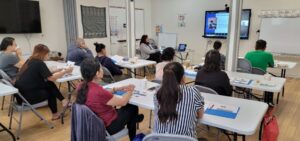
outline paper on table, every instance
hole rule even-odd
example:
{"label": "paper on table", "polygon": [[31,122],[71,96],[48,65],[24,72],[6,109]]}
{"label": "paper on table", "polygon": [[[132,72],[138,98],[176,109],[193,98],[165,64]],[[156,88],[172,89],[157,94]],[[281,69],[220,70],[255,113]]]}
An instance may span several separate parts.
{"label": "paper on table", "polygon": [[116,55],[109,57],[117,63],[122,62],[123,62],[123,58],[125,58],[123,56]]}
{"label": "paper on table", "polygon": [[242,78],[234,78],[232,82],[234,83],[246,85],[248,85],[254,80]]}
{"label": "paper on table", "polygon": [[239,111],[239,107],[231,105],[227,105],[218,103],[209,103],[206,108],[208,108],[212,110],[217,110],[233,113],[237,113]]}

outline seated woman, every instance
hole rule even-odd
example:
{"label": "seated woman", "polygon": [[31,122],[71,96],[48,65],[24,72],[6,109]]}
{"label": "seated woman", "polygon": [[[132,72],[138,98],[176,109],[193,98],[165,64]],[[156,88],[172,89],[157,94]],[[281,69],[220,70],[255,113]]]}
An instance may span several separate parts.
{"label": "seated woman", "polygon": [[165,49],[164,49],[162,54],[161,57],[161,61],[163,62],[161,62],[156,65],[156,69],[155,80],[157,80],[161,81],[163,76],[163,70],[165,66],[169,63],[173,61],[175,54],[175,50],[173,48],[169,47]]}
{"label": "seated woman", "polygon": [[98,60],[101,65],[102,65],[108,69],[116,81],[122,80],[128,78],[130,77],[128,76],[124,76],[122,71],[121,68],[116,65],[111,58],[107,57],[106,49],[104,48],[106,48],[104,44],[94,43],[96,52],[97,53],[96,60]]}
{"label": "seated woman", "polygon": [[[72,72],[73,68],[69,67],[68,68],[55,71],[56,72],[52,74],[44,62],[48,57],[49,53],[49,49],[46,45],[39,44],[35,46],[35,47],[32,55],[21,68],[19,73],[17,77],[15,86],[18,88],[22,95],[29,103],[34,104],[47,100],[48,100],[48,104],[52,113],[52,120],[56,120],[60,118],[60,114],[57,109],[57,103],[56,98],[63,102],[62,103],[63,106],[67,106],[68,102],[62,95],[59,90],[54,83],[57,79],[67,74]],[[17,98],[18,103],[21,103],[23,101],[19,98]]]}
{"label": "seated woman", "polygon": [[200,85],[203,86],[208,87],[216,91],[218,94],[226,96],[232,96],[232,87],[231,87],[229,78],[226,73],[227,72],[221,71],[220,62],[220,54],[218,51],[214,50],[210,50],[206,55],[205,58],[205,62],[203,67],[198,71],[195,82],[196,85]]}
{"label": "seated woman", "polygon": [[17,48],[17,45],[15,39],[11,37],[7,37],[3,39],[0,46],[0,69],[1,69],[13,80],[15,80],[16,76],[19,71],[19,70],[25,62],[22,57],[22,54],[21,49]]}
{"label": "seated woman", "polygon": [[161,133],[176,134],[188,136],[196,138],[196,131],[197,119],[202,118],[204,110],[203,111],[204,104],[204,100],[198,90],[193,86],[189,86],[185,85],[184,80],[184,69],[180,63],[176,62],[173,62],[166,65],[164,69],[163,79],[161,87],[158,91],[154,96],[154,106],[155,104],[154,111],[155,115],[154,120],[154,124],[153,133]]}
{"label": "seated woman", "polygon": [[[133,93],[134,87],[133,85],[130,85],[118,88],[114,88],[110,91],[106,90],[101,86],[96,83],[103,78],[103,71],[100,67],[100,64],[96,60],[88,58],[83,61],[81,65],[81,73],[83,78],[83,82],[79,86],[77,90],[78,94],[76,101],[76,103],[80,104],[84,104],[92,110],[100,118],[104,121],[105,126],[107,130],[110,134],[114,134],[122,130],[126,124],[129,131],[130,140],[133,140],[136,134],[136,123],[141,122],[145,116],[141,115],[138,115],[138,107],[128,104],[128,102]],[[121,98],[112,94],[117,91],[125,91],[126,93]],[[116,106],[124,106],[117,110],[114,107]]]}
{"label": "seated woman", "polygon": [[161,55],[160,50],[156,49],[154,49],[154,48],[150,46],[149,41],[148,35],[143,35],[141,38],[140,44],[141,58],[147,60],[156,61],[157,63],[161,62],[160,57]]}

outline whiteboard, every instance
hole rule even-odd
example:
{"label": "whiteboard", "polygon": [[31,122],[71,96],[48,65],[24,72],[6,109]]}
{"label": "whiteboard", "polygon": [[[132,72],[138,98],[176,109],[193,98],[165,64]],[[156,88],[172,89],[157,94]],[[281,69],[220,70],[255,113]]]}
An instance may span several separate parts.
{"label": "whiteboard", "polygon": [[[111,6],[109,9],[110,21],[111,42],[113,43],[122,40],[126,40],[127,38],[127,26],[126,9],[123,7],[115,7]],[[135,31],[136,39],[140,39],[142,35],[146,34],[145,33],[144,11],[143,9],[142,9],[135,9]]]}
{"label": "whiteboard", "polygon": [[173,33],[159,33],[158,38],[158,47],[163,50],[164,49],[168,47],[171,47],[175,49],[177,48],[177,34]]}
{"label": "whiteboard", "polygon": [[143,35],[145,34],[145,30],[144,15],[144,10],[142,9],[136,9],[135,12],[135,33],[136,39],[140,39],[142,36]]}
{"label": "whiteboard", "polygon": [[300,55],[300,46],[299,42],[300,38],[300,18],[264,18],[262,20],[260,32],[260,39],[266,40],[267,42],[267,51],[275,53],[284,54],[293,54]]}

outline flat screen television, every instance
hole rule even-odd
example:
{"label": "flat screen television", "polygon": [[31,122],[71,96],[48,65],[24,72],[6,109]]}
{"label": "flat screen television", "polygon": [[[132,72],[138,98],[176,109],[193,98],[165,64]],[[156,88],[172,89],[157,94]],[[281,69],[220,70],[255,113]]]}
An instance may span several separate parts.
{"label": "flat screen television", "polygon": [[41,23],[40,12],[39,3],[38,1],[20,0],[0,0],[0,34],[24,33],[40,33],[42,32]]}
{"label": "flat screen television", "polygon": [[[229,25],[229,12],[225,10],[219,10],[217,11],[206,11],[205,15],[205,19],[204,36],[202,37],[209,38],[227,38]],[[241,29],[240,38],[243,39],[249,39],[249,35],[251,16],[251,9],[244,9],[242,12],[241,25]]]}

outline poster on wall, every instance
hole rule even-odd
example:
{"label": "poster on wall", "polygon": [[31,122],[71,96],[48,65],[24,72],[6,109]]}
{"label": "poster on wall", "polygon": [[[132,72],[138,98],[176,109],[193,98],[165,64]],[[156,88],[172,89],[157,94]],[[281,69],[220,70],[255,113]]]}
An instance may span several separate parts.
{"label": "poster on wall", "polygon": [[106,24],[106,8],[102,8],[90,6],[85,6],[81,5],[82,27],[83,25],[83,37],[86,38],[103,38],[107,37]]}
{"label": "poster on wall", "polygon": [[186,27],[186,14],[178,14],[178,27],[182,27],[180,28],[185,27]]}

